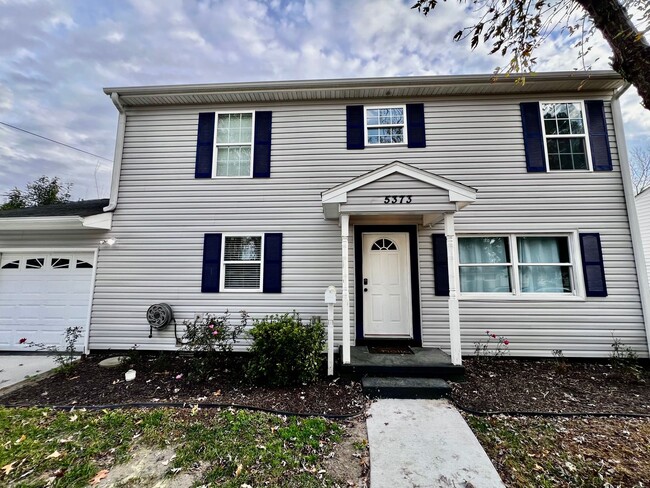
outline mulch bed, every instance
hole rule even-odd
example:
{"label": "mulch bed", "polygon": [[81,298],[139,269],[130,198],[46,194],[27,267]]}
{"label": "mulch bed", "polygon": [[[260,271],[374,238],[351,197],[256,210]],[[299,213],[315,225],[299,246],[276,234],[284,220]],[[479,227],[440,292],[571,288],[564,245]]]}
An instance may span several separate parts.
{"label": "mulch bed", "polygon": [[566,413],[572,412],[607,413],[635,413],[650,414],[650,371],[643,369],[637,379],[625,369],[614,367],[607,363],[547,360],[523,360],[507,358],[489,359],[468,358],[464,361],[466,382],[452,384],[452,398],[459,406],[482,411],[528,411]]}
{"label": "mulch bed", "polygon": [[[245,360],[243,356],[232,357],[228,365],[214,370],[208,380],[200,383],[188,381],[189,358],[168,355],[161,359],[152,354],[151,358],[138,358],[138,363],[114,368],[102,368],[97,364],[107,356],[92,356],[78,362],[72,371],[66,374],[58,373],[36,384],[27,385],[0,398],[0,404],[16,406],[21,405],[91,405],[184,402],[193,404],[202,403],[233,404],[298,413],[310,413],[322,415],[343,415],[360,413],[366,402],[358,382],[336,377],[328,378],[324,375],[316,383],[291,387],[277,387],[247,384],[243,371]],[[131,365],[136,371],[136,379],[129,382],[125,382],[125,372]]]}

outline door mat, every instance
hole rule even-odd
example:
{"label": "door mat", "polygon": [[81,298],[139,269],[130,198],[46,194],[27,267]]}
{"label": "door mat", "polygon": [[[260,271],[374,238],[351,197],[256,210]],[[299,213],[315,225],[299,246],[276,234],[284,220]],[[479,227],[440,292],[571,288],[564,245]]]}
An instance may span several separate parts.
{"label": "door mat", "polygon": [[392,345],[390,346],[368,346],[368,349],[371,354],[415,354],[410,347],[406,345]]}

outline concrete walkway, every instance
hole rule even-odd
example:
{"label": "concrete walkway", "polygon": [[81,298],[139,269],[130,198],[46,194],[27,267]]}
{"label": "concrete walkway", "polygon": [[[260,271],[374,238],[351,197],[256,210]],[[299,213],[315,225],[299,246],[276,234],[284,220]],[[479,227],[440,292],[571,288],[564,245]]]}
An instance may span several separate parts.
{"label": "concrete walkway", "polygon": [[375,488],[401,488],[406,487],[431,488],[435,487],[480,488],[503,487],[500,477],[476,438],[458,411],[445,400],[411,400],[383,399],[372,404],[367,422],[370,456],[370,487]]}
{"label": "concrete walkway", "polygon": [[5,389],[18,383],[29,377],[40,374],[55,368],[57,364],[54,360],[54,358],[43,355],[33,354],[21,354],[17,355],[11,354],[0,354],[0,394]]}

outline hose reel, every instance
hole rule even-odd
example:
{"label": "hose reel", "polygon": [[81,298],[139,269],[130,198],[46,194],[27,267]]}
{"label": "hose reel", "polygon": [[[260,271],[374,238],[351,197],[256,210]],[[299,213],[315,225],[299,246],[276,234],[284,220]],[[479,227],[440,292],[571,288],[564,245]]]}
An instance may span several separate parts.
{"label": "hose reel", "polygon": [[163,329],[173,321],[175,321],[171,307],[165,303],[161,303],[157,304],[151,305],[147,311],[147,320],[150,326],[150,331],[149,338],[153,337],[152,336],[153,329],[159,330]]}

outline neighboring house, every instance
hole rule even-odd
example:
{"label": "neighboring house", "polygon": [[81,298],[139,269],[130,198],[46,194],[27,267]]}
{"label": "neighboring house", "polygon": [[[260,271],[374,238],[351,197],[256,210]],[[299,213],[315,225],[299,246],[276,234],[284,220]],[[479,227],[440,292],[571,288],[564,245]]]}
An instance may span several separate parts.
{"label": "neighboring house", "polygon": [[71,326],[80,326],[86,331],[89,323],[91,300],[99,242],[110,227],[112,214],[102,212],[110,200],[104,199],[0,211],[0,350],[20,351],[29,347],[19,342],[23,337],[29,342],[63,346],[65,329]]}
{"label": "neighboring house", "polygon": [[[100,239],[113,238],[116,245],[99,247],[90,326],[89,349],[175,349],[173,326],[150,334],[145,314],[152,303],[169,303],[179,322],[201,313],[247,310],[253,317],[296,310],[305,318],[327,316],[322,294],[329,285],[337,286],[335,341],[343,346],[344,360],[349,346],[381,340],[444,348],[457,364],[489,330],[509,338],[512,356],[549,356],[558,348],[568,357],[608,357],[613,335],[647,358],[648,330],[643,310],[647,298],[647,276],[637,273],[635,253],[642,253],[625,154],[618,95],[624,83],[614,72],[539,73],[520,84],[486,75],[106,88],[120,114],[111,198],[112,228]],[[5,231],[0,223],[0,250],[30,245],[33,235],[49,240],[47,233]],[[71,234],[66,245],[74,248],[83,236]]]}

